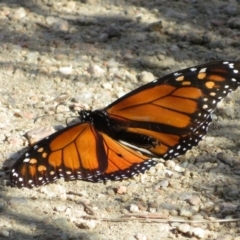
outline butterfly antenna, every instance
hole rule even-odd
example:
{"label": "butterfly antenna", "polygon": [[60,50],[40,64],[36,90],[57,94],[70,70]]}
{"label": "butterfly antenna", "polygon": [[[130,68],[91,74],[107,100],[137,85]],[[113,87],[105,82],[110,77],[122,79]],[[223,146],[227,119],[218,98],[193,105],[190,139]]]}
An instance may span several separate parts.
{"label": "butterfly antenna", "polygon": [[34,123],[35,123],[39,120],[37,119],[41,119],[49,116],[55,115],[55,113],[51,113],[53,114],[47,114],[37,117],[34,119]]}

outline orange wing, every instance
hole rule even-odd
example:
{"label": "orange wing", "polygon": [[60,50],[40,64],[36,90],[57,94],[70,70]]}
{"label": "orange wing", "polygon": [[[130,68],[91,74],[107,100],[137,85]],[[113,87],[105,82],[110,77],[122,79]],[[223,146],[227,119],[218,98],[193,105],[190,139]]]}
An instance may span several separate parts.
{"label": "orange wing", "polygon": [[[215,62],[194,67],[179,71],[149,83],[133,91],[114,102],[104,109],[108,114],[113,124],[126,133],[132,133],[141,138],[147,136],[153,139],[157,140],[158,144],[146,144],[147,141],[142,141],[142,146],[147,145],[147,149],[154,154],[165,159],[169,159],[185,152],[200,141],[206,133],[207,128],[211,121],[211,113],[216,107],[217,103],[229,93],[237,88],[240,83],[240,76],[239,72],[240,66],[240,62]],[[137,140],[131,144],[141,145],[141,141]]]}
{"label": "orange wing", "polygon": [[[17,161],[11,170],[10,179],[13,184],[19,187],[31,187],[46,184],[46,183],[56,181],[58,178],[63,177],[67,180],[82,179],[92,181],[100,181],[108,178],[112,179],[127,177],[134,175],[135,173],[144,172],[156,163],[150,160],[145,156],[115,141],[105,134],[98,132],[90,123],[82,123],[64,129],[39,142],[34,146]],[[109,174],[109,177],[99,177],[104,173]],[[129,175],[127,169],[131,170]]]}
{"label": "orange wing", "polygon": [[24,186],[29,186],[27,187],[42,185],[56,180],[60,177],[64,177],[66,179],[87,179],[100,174],[106,170],[108,164],[107,162],[107,158],[102,137],[89,123],[84,123],[68,127],[60,131],[55,133],[47,138],[40,141],[21,157],[12,168],[10,178],[13,183],[19,187]]}
{"label": "orange wing", "polygon": [[139,173],[143,173],[148,170],[153,166],[157,164],[157,162],[142,154],[111,138],[107,135],[102,133],[104,141],[105,150],[107,154],[108,160],[108,166],[104,174],[99,175],[96,180],[119,180],[125,178],[129,178]]}

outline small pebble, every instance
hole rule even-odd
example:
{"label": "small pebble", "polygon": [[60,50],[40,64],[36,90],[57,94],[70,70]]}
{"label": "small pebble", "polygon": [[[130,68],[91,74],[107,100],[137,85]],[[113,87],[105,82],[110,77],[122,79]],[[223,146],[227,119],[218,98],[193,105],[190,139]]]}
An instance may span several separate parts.
{"label": "small pebble", "polygon": [[150,72],[143,71],[139,76],[139,78],[143,83],[147,83],[154,80],[155,79],[156,79],[152,73]]}
{"label": "small pebble", "polygon": [[4,238],[8,238],[10,236],[10,232],[6,230],[2,230],[4,229],[0,230],[0,236]]}
{"label": "small pebble", "polygon": [[127,191],[127,187],[125,186],[118,186],[117,189],[117,194],[125,194]]}
{"label": "small pebble", "polygon": [[27,14],[26,10],[22,7],[21,7],[17,9],[12,16],[14,19],[18,20],[24,18]]}
{"label": "small pebble", "polygon": [[67,75],[72,74],[73,71],[72,66],[67,66],[69,67],[61,67],[59,68],[59,72],[64,75]]}
{"label": "small pebble", "polygon": [[195,211],[191,209],[181,208],[179,212],[179,215],[184,217],[188,217],[188,218],[193,216],[195,213]]}
{"label": "small pebble", "polygon": [[64,212],[65,211],[67,207],[63,205],[58,205],[54,207],[54,211],[55,210],[58,212]]}
{"label": "small pebble", "polygon": [[142,234],[143,233],[139,233],[135,236],[136,240],[147,240],[147,239],[146,235]]}
{"label": "small pebble", "polygon": [[188,199],[187,200],[187,201],[190,205],[195,206],[199,204],[200,202],[200,198],[197,196],[192,196]]}
{"label": "small pebble", "polygon": [[104,75],[105,72],[104,69],[97,65],[90,65],[89,69],[88,67],[88,72],[96,77],[100,77],[100,76]]}
{"label": "small pebble", "polygon": [[207,202],[202,205],[204,206],[201,206],[201,210],[209,212],[214,208],[215,204],[214,202],[210,201]]}
{"label": "small pebble", "polygon": [[127,187],[127,189],[128,193],[132,193],[136,192],[139,187],[139,185],[137,183],[133,182],[134,183],[130,183]]}
{"label": "small pebble", "polygon": [[139,209],[137,205],[133,204],[131,204],[129,210],[130,212],[134,213],[139,212]]}
{"label": "small pebble", "polygon": [[26,133],[26,137],[28,140],[30,144],[31,145],[32,145],[37,142],[47,137],[57,131],[52,127],[37,127],[39,128],[35,128],[31,130]]}
{"label": "small pebble", "polygon": [[166,202],[163,202],[161,205],[162,208],[169,210],[176,210],[177,208],[178,207],[174,205]]}
{"label": "small pebble", "polygon": [[185,171],[185,168],[182,167],[178,165],[177,164],[174,168],[174,170],[180,173]]}
{"label": "small pebble", "polygon": [[193,215],[191,219],[194,220],[203,220],[204,219],[202,215],[200,214],[197,214]]}
{"label": "small pebble", "polygon": [[206,233],[205,232],[202,228],[193,228],[192,230],[192,234],[198,238],[201,239],[205,238]]}
{"label": "small pebble", "polygon": [[173,160],[168,160],[165,162],[165,166],[173,170],[176,164]]}
{"label": "small pebble", "polygon": [[186,234],[191,232],[191,226],[188,224],[181,224],[175,228],[182,233]]}
{"label": "small pebble", "polygon": [[168,187],[169,183],[167,179],[162,180],[159,184],[158,184],[160,188],[164,189]]}
{"label": "small pebble", "polygon": [[82,229],[86,229],[93,230],[97,225],[97,221],[95,220],[81,220],[79,221],[80,222],[76,221],[76,225],[80,228]]}
{"label": "small pebble", "polygon": [[52,28],[54,31],[58,31],[67,32],[69,30],[69,26],[68,21],[61,19],[58,20],[52,24]]}

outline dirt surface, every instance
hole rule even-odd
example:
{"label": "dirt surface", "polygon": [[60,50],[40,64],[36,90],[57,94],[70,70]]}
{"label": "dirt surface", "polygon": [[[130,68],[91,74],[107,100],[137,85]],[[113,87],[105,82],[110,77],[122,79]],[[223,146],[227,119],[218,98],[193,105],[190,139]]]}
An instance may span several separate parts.
{"label": "dirt surface", "polygon": [[[0,59],[1,63],[0,80],[0,152],[1,156],[0,189],[0,239],[53,239],[120,240],[197,239],[240,240],[239,222],[222,223],[154,222],[149,217],[161,217],[165,220],[171,219],[188,220],[212,220],[238,218],[240,214],[239,209],[239,191],[240,159],[239,144],[240,91],[236,91],[224,100],[213,115],[214,120],[206,137],[199,145],[178,158],[164,162],[159,159],[159,164],[144,174],[122,182],[92,183],[81,181],[65,182],[61,180],[43,187],[31,189],[10,188],[8,177],[5,172],[27,148],[28,144],[24,134],[30,130],[41,127],[64,126],[66,117],[77,116],[77,112],[69,112],[69,106],[74,105],[76,110],[81,108],[94,109],[103,107],[124,94],[145,83],[171,72],[198,64],[218,60],[239,60],[240,44],[240,5],[238,1],[152,0],[145,1],[135,0],[121,1],[105,0],[60,1],[42,0],[18,1],[0,1]],[[148,219],[138,220],[115,221],[130,214],[144,215]],[[34,118],[44,116],[35,122]],[[107,222],[100,218],[110,218]],[[90,219],[86,217],[95,217],[99,219]]]}

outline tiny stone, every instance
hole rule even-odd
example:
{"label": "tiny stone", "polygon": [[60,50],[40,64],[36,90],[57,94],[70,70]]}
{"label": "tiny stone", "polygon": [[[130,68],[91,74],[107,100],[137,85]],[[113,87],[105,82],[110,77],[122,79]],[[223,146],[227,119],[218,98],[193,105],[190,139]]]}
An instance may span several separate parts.
{"label": "tiny stone", "polygon": [[165,166],[171,169],[175,169],[174,168],[176,164],[173,160],[168,160],[165,162]]}
{"label": "tiny stone", "polygon": [[175,171],[180,172],[184,172],[185,170],[185,169],[178,165],[177,164],[174,168]]}
{"label": "tiny stone", "polygon": [[57,131],[52,127],[37,127],[39,128],[35,128],[31,130],[26,133],[26,137],[31,145],[32,145],[37,142],[47,137]]}
{"label": "tiny stone", "polygon": [[213,209],[215,205],[214,202],[209,201],[207,202],[202,206],[201,205],[201,210],[203,210],[209,212]]}
{"label": "tiny stone", "polygon": [[73,71],[72,66],[67,66],[69,67],[61,67],[59,68],[59,72],[64,75],[68,75],[72,73]]}
{"label": "tiny stone", "polygon": [[157,209],[155,208],[150,207],[148,210],[150,213],[156,213],[157,211]]}
{"label": "tiny stone", "polygon": [[87,229],[92,230],[96,227],[97,223],[97,221],[95,220],[82,220],[78,223],[76,223],[77,226],[82,229]]}
{"label": "tiny stone", "polygon": [[112,84],[110,82],[106,82],[102,84],[103,88],[111,90],[112,88]]}
{"label": "tiny stone", "polygon": [[18,8],[13,15],[13,18],[18,20],[24,18],[25,17],[27,13],[26,10],[22,7],[20,8]]}
{"label": "tiny stone", "polygon": [[130,211],[130,212],[134,213],[139,212],[139,209],[137,205],[133,204],[131,204],[129,209]]}
{"label": "tiny stone", "polygon": [[114,189],[108,189],[107,191],[108,195],[114,195],[116,193],[112,190]]}
{"label": "tiny stone", "polygon": [[217,155],[218,160],[219,160],[224,164],[228,164],[229,166],[233,166],[232,161],[232,160],[227,153],[221,152],[220,151]]}
{"label": "tiny stone", "polygon": [[187,169],[186,169],[184,173],[184,176],[190,178],[192,173],[192,172]]}
{"label": "tiny stone", "polygon": [[70,10],[71,11],[75,9],[76,5],[75,1],[70,1],[66,2],[66,8]]}
{"label": "tiny stone", "polygon": [[192,214],[196,214],[194,213],[196,212],[191,209],[181,208],[179,212],[179,215],[185,217],[191,217],[194,215]]}
{"label": "tiny stone", "polygon": [[121,199],[122,202],[126,202],[129,201],[130,197],[131,199],[130,195],[126,194],[124,194]]}
{"label": "tiny stone", "polygon": [[191,230],[191,226],[188,224],[180,224],[180,225],[176,227],[178,231],[179,231],[185,234],[190,232]]}
{"label": "tiny stone", "polygon": [[127,187],[128,192],[131,193],[136,192],[139,187],[139,185],[137,183],[133,182],[134,183],[130,183]]}
{"label": "tiny stone", "polygon": [[202,215],[200,214],[197,214],[193,215],[191,219],[194,220],[203,220],[204,219]]}
{"label": "tiny stone", "polygon": [[176,210],[177,208],[175,205],[165,202],[161,204],[161,206],[163,209],[172,210]]}
{"label": "tiny stone", "polygon": [[0,230],[0,235],[1,237],[8,238],[10,234],[9,231],[5,230]]}
{"label": "tiny stone", "polygon": [[204,138],[204,142],[205,140],[206,144],[210,144],[214,142],[215,141],[215,137],[207,136]]}
{"label": "tiny stone", "polygon": [[205,234],[206,235],[204,230],[200,228],[193,228],[192,231],[193,235],[200,239],[205,238]]}
{"label": "tiny stone", "polygon": [[117,193],[120,194],[125,194],[127,191],[127,187],[125,186],[118,186],[117,189]]}
{"label": "tiny stone", "polygon": [[170,51],[175,52],[179,51],[180,50],[178,46],[177,45],[173,45],[170,47]]}
{"label": "tiny stone", "polygon": [[101,76],[105,73],[104,68],[103,70],[100,66],[96,65],[90,65],[89,69],[88,67],[88,71],[91,75],[92,74],[97,77]]}
{"label": "tiny stone", "polygon": [[196,196],[191,196],[187,201],[190,205],[194,206],[199,204],[200,202],[200,198]]}
{"label": "tiny stone", "polygon": [[147,240],[147,237],[143,234],[141,233],[139,233],[134,237],[138,240]]}
{"label": "tiny stone", "polygon": [[179,195],[179,199],[181,200],[185,200],[185,201],[192,197],[192,193],[187,192],[183,192]]}
{"label": "tiny stone", "polygon": [[162,180],[159,184],[160,188],[164,189],[168,187],[169,183],[167,179]]}
{"label": "tiny stone", "polygon": [[55,210],[58,212],[64,212],[65,211],[67,207],[63,205],[58,205],[54,207],[54,211]]}
{"label": "tiny stone", "polygon": [[150,72],[143,71],[139,76],[139,78],[143,83],[147,83],[155,79],[156,79],[152,73]]}
{"label": "tiny stone", "polygon": [[67,32],[69,29],[69,25],[67,21],[65,20],[59,19],[59,20],[55,22],[52,26],[52,28],[54,31],[58,31]]}
{"label": "tiny stone", "polygon": [[169,57],[165,57],[162,61],[161,60],[159,64],[162,69],[166,69],[177,64],[176,63],[174,59],[175,58]]}
{"label": "tiny stone", "polygon": [[59,21],[59,18],[55,18],[55,17],[50,16],[46,18],[46,20],[47,24],[51,26],[52,25],[58,21]]}

